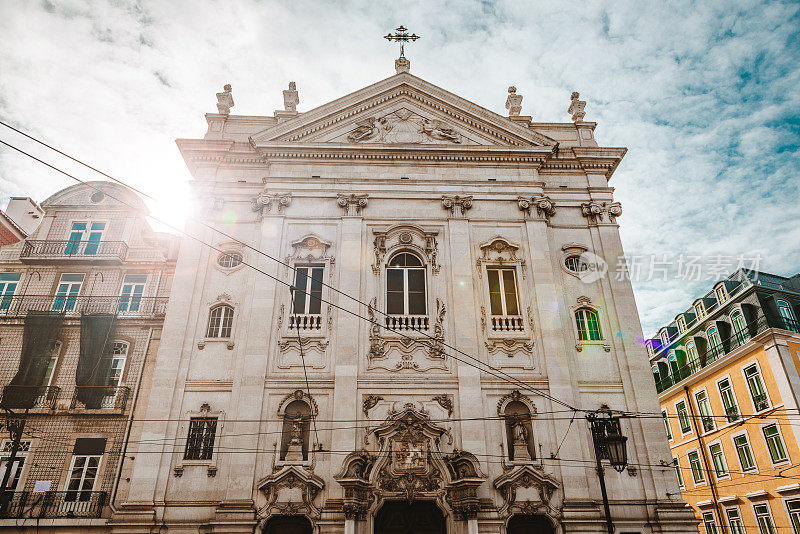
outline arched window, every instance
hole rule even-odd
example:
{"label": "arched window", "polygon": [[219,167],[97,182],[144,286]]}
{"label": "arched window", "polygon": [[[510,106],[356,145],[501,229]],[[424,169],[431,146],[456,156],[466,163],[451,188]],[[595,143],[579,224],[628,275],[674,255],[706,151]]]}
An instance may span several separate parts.
{"label": "arched window", "polygon": [[749,340],[750,336],[748,331],[746,322],[741,312],[737,311],[731,315],[731,319],[736,337],[738,342],[742,343]]}
{"label": "arched window", "polygon": [[712,359],[719,355],[721,355],[722,351],[722,345],[720,336],[716,327],[712,326],[707,331],[707,336],[710,348],[709,351],[711,355]]}
{"label": "arched window", "polygon": [[588,308],[580,308],[575,313],[575,317],[578,334],[578,339],[582,341],[597,341],[602,340],[602,336],[600,326],[598,314],[595,310]]}
{"label": "arched window", "polygon": [[669,365],[670,371],[673,376],[677,376],[680,374],[680,370],[676,355],[675,355],[674,351],[670,351],[668,358]]}
{"label": "arched window", "polygon": [[699,359],[697,350],[696,345],[694,341],[690,341],[686,346],[687,359],[690,366],[694,369],[699,363]]}
{"label": "arched window", "polygon": [[386,269],[387,277],[386,293],[387,313],[391,315],[426,315],[426,292],[425,267],[417,256],[408,252],[399,252],[390,259]]}
{"label": "arched window", "polygon": [[288,404],[284,412],[281,440],[280,460],[288,462],[300,462],[308,460],[310,423],[312,414],[311,410],[308,404],[302,400],[294,400]]}
{"label": "arched window", "polygon": [[506,441],[508,445],[508,456],[510,461],[529,461],[536,458],[532,428],[530,411],[527,405],[522,402],[517,400],[513,400],[507,404],[503,412],[505,424],[506,436]]}
{"label": "arched window", "polygon": [[797,323],[794,314],[790,305],[786,300],[777,300],[776,302],[778,310],[779,315],[782,319],[785,326],[789,329],[793,330],[797,330]]}
{"label": "arched window", "polygon": [[231,338],[234,308],[224,304],[213,307],[210,312],[207,330],[206,337],[211,338]]}

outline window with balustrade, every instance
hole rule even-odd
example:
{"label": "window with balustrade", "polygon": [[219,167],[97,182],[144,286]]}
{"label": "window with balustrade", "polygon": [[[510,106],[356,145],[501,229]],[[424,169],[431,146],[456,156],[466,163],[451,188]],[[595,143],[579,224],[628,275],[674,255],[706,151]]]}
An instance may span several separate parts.
{"label": "window with balustrade", "polygon": [[490,334],[499,334],[519,332],[525,332],[525,326],[521,310],[516,268],[511,268],[492,266],[487,266],[486,271],[488,287],[489,316],[487,326]]}
{"label": "window with balustrade", "polygon": [[394,330],[411,330],[428,331],[429,323],[427,305],[426,269],[424,263],[417,255],[407,251],[400,251],[392,256],[386,266],[386,299],[387,327]]}
{"label": "window with balustrade", "polygon": [[742,313],[737,310],[731,316],[731,320],[737,345],[744,343],[750,339],[750,335],[747,326],[747,324]]}
{"label": "window with balustrade", "polygon": [[753,363],[743,368],[743,373],[753,404],[754,412],[760,412],[770,408],[770,401],[757,363]]}
{"label": "window with balustrade", "polygon": [[716,426],[710,403],[705,388],[695,394],[696,401],[702,424],[703,430],[705,432],[709,432],[715,430]]}
{"label": "window with balustrade", "polygon": [[798,324],[791,306],[788,301],[779,298],[776,302],[779,315],[785,328],[794,331],[798,331]]}
{"label": "window with balustrade", "polygon": [[288,326],[290,330],[298,330],[304,333],[316,333],[322,331],[322,297],[324,265],[313,265],[299,265],[295,266],[294,288],[292,294],[291,313]]}

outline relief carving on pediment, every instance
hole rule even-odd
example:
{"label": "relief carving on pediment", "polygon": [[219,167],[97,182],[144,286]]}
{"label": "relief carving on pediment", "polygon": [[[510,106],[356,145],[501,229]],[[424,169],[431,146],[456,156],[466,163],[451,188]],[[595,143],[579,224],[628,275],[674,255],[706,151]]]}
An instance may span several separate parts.
{"label": "relief carving on pediment", "polygon": [[392,143],[415,144],[463,143],[463,137],[453,128],[439,120],[423,117],[405,108],[401,108],[383,116],[366,118],[356,122],[355,128],[350,131],[347,136],[348,141],[355,143]]}

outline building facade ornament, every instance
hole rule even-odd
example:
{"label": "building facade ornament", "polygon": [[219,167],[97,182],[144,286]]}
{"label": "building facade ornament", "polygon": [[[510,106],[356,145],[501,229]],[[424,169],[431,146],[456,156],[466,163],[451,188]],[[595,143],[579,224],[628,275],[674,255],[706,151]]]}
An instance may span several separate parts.
{"label": "building facade ornament", "polygon": [[276,214],[282,214],[285,210],[291,204],[292,196],[291,192],[285,193],[272,193],[264,191],[251,200],[251,205],[252,211],[256,212],[262,217],[268,213],[271,213],[274,207]]}
{"label": "building facade ornament", "polygon": [[531,197],[518,197],[518,205],[520,210],[524,212],[525,216],[531,216],[534,209],[535,213],[539,218],[548,220],[555,215],[555,204],[547,195],[536,195]]}
{"label": "building facade ornament", "polygon": [[286,111],[293,112],[297,111],[296,106],[300,103],[298,91],[296,89],[296,85],[294,81],[289,83],[289,89],[283,91],[284,109]]}
{"label": "building facade ornament", "polygon": [[[295,465],[288,465],[278,471],[259,480],[256,486],[266,499],[266,503],[258,510],[257,514],[261,527],[265,526],[268,519],[275,515],[306,515],[312,518],[319,518],[320,510],[314,503],[315,499],[324,486],[324,480],[310,471]],[[298,502],[297,496],[301,497]]]}
{"label": "building facade ornament", "polygon": [[584,110],[586,105],[586,101],[579,100],[579,96],[580,96],[578,92],[573,92],[571,95],[571,102],[567,112],[571,115],[571,120],[574,122],[582,122],[584,118],[585,114]]}
{"label": "building facade ornament", "polygon": [[368,194],[352,194],[348,195],[344,194],[337,194],[337,203],[344,211],[345,216],[356,216],[361,214],[362,209],[366,207],[368,203]]}
{"label": "building facade ornament", "polygon": [[521,105],[523,98],[523,96],[515,93],[517,90],[515,86],[510,86],[508,89],[508,96],[505,105],[506,108],[509,112],[509,116],[511,117],[520,115],[522,107]]}
{"label": "building facade ornament", "polygon": [[235,106],[232,94],[232,88],[230,84],[225,84],[222,92],[216,93],[218,114],[229,115],[231,108]]}
{"label": "building facade ornament", "polygon": [[472,208],[473,198],[472,196],[449,196],[443,195],[441,199],[443,208],[449,211],[452,217],[464,217],[467,211]]}
{"label": "building facade ornament", "polygon": [[383,116],[377,117],[367,117],[356,122],[356,127],[348,133],[347,140],[352,143],[364,143],[368,142],[381,143],[428,144],[451,143],[461,144],[463,139],[461,135],[453,128],[440,120],[424,117],[406,108],[402,108]]}
{"label": "building facade ornament", "polygon": [[581,204],[581,208],[583,216],[588,218],[590,224],[597,224],[602,222],[607,219],[609,223],[615,223],[617,218],[622,215],[622,207],[620,202],[608,202],[591,201]]}
{"label": "building facade ornament", "polygon": [[438,231],[428,230],[415,225],[402,224],[391,227],[387,230],[373,230],[374,242],[372,271],[376,276],[381,272],[386,256],[402,249],[411,249],[426,258],[433,274],[438,274],[441,266],[438,262],[438,245],[437,241]]}
{"label": "building facade ornament", "polygon": [[441,394],[433,397],[433,401],[434,400],[443,408],[448,411],[448,417],[451,416],[454,410],[453,405],[453,401],[451,397],[445,394]]}
{"label": "building facade ornament", "polygon": [[377,405],[379,401],[383,400],[383,397],[379,395],[368,394],[363,397],[362,408],[365,417],[368,417],[369,411]]}

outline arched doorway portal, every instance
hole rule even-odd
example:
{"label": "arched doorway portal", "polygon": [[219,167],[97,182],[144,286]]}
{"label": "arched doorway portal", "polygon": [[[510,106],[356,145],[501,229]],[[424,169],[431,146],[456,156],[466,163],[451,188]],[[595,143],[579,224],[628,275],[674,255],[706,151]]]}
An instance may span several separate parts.
{"label": "arched doorway portal", "polygon": [[539,515],[513,515],[509,521],[507,530],[507,534],[555,534],[555,531],[551,523],[546,517]]}
{"label": "arched doorway portal", "polygon": [[263,533],[266,534],[312,534],[313,530],[310,522],[305,516],[297,515],[287,515],[285,516],[275,516],[269,519],[264,528]]}
{"label": "arched doorway portal", "polygon": [[428,501],[418,501],[409,503],[405,501],[391,501],[384,504],[375,517],[374,534],[446,534],[446,525],[444,515],[434,502]]}

